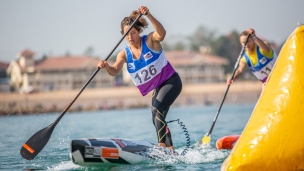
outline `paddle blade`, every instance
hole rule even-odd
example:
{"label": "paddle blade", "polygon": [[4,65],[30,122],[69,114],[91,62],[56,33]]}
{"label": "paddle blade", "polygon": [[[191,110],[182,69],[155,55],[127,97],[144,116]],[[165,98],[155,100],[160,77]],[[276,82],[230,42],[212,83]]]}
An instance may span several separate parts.
{"label": "paddle blade", "polygon": [[207,135],[205,135],[202,139],[202,144],[204,145],[208,145],[209,144],[211,140],[211,136]]}
{"label": "paddle blade", "polygon": [[31,160],[35,158],[39,152],[43,149],[49,140],[53,131],[55,126],[52,124],[47,127],[41,130],[36,133],[24,144],[20,150],[20,153],[23,158],[27,160]]}

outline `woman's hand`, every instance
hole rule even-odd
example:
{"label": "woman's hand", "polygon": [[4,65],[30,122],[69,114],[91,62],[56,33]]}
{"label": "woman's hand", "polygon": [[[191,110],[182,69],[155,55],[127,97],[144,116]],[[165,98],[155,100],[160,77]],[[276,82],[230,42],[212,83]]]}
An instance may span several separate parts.
{"label": "woman's hand", "polygon": [[250,36],[255,43],[256,38],[255,31],[255,30],[251,28],[247,28],[249,29],[246,29],[246,31],[249,35],[250,33]]}
{"label": "woman's hand", "polygon": [[142,13],[144,15],[148,16],[150,14],[149,9],[145,6],[140,6],[140,9],[139,7],[138,12]]}
{"label": "woman's hand", "polygon": [[107,62],[108,61],[104,61],[103,60],[99,61],[99,62],[97,66],[98,68],[105,69],[109,68],[109,66]]}
{"label": "woman's hand", "polygon": [[226,82],[228,84],[226,85],[231,85],[233,83],[233,79],[232,81],[229,77]]}
{"label": "woman's hand", "polygon": [[246,29],[246,31],[247,33],[255,36],[255,30],[251,28],[250,28]]}

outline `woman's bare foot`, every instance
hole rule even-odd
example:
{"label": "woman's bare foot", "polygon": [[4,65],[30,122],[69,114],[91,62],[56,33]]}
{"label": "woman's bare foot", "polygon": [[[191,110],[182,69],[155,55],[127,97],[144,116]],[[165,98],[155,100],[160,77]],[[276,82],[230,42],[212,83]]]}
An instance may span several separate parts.
{"label": "woman's bare foot", "polygon": [[162,147],[166,147],[165,143],[158,143],[158,146]]}
{"label": "woman's bare foot", "polygon": [[174,150],[174,146],[168,146],[170,147],[166,147],[172,150]]}
{"label": "woman's bare foot", "polygon": [[174,150],[174,146],[172,146],[166,147],[165,143],[158,143],[158,146],[163,147],[164,147],[164,150],[166,148],[170,150],[171,151],[173,155],[178,156],[179,154]]}

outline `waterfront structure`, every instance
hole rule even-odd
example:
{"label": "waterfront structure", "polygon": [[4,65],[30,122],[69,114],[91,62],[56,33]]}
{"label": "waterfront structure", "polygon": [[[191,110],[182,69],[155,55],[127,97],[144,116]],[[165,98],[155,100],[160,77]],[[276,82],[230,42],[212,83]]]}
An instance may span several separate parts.
{"label": "waterfront structure", "polygon": [[[28,92],[41,91],[48,91],[67,90],[80,89],[88,80],[95,71],[97,64],[100,59],[87,56],[54,56],[46,57],[40,60],[34,60],[35,54],[32,50],[25,50],[17,54],[17,59],[12,61],[8,67],[7,72],[10,78],[10,85],[12,90],[28,93]],[[165,51],[168,60],[179,74],[182,80],[183,84],[208,83],[211,82],[222,82],[226,80],[224,65],[228,65],[228,60],[222,57],[217,56],[202,52],[181,50],[182,51]],[[117,86],[126,86],[133,85],[125,66],[121,74],[116,77],[111,77],[106,74],[104,70],[100,70],[88,85],[87,88],[101,88]],[[107,61],[111,64],[111,61]]]}
{"label": "waterfront structure", "polygon": [[[22,92],[45,91],[66,90],[79,89],[83,86],[90,76],[94,73],[97,68],[97,63],[100,59],[87,56],[58,56],[48,57],[39,61],[35,61],[34,58],[35,53],[29,50],[25,50],[17,54],[18,59],[11,62],[7,70],[7,72],[11,79],[10,85],[16,90]],[[114,85],[114,79],[116,78],[109,77],[105,74],[101,73],[106,71],[100,71],[89,84],[87,88],[92,88],[109,87]]]}
{"label": "waterfront structure", "polygon": [[9,63],[4,62],[0,61],[0,93],[3,92],[8,92],[10,91],[9,82],[9,78],[7,76],[6,71],[9,65]]}

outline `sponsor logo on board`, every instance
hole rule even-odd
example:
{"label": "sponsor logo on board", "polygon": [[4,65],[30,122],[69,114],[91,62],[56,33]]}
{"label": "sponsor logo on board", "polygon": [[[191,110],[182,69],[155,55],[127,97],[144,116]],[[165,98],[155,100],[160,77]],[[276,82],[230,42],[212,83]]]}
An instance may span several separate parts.
{"label": "sponsor logo on board", "polygon": [[85,146],[85,158],[100,158],[101,154],[101,147],[97,147]]}
{"label": "sponsor logo on board", "polygon": [[101,157],[103,158],[114,159],[118,159],[119,157],[119,152],[117,148],[113,148],[103,147],[101,149]]}

